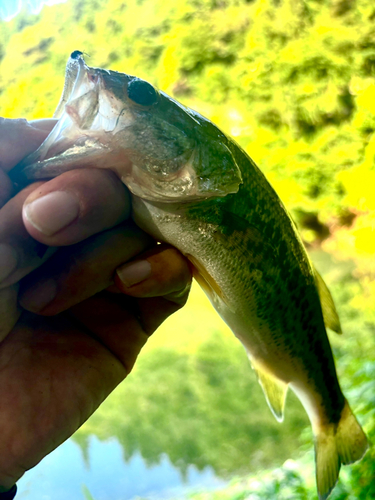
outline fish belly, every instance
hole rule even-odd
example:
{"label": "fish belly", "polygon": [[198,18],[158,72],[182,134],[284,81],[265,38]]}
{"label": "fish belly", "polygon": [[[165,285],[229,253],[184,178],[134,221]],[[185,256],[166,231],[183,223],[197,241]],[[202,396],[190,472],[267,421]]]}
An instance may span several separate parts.
{"label": "fish belly", "polygon": [[[188,218],[185,212],[177,207],[170,208],[167,213],[164,207],[156,207],[134,196],[133,205],[135,222],[157,239],[165,241],[178,248],[193,264],[195,277],[222,318],[245,347],[251,362],[259,377],[263,373],[278,379],[285,385],[295,382],[307,388],[313,384],[326,386],[326,382],[316,381],[316,372],[323,370],[315,353],[317,343],[328,361],[329,369],[325,368],[325,379],[329,380],[331,388],[341,394],[337,383],[332,383],[336,378],[333,361],[320,310],[315,314],[310,310],[315,304],[309,304],[309,294],[318,301],[314,284],[309,284],[302,275],[296,295],[304,297],[303,303],[294,303],[294,295],[288,290],[295,286],[295,279],[290,286],[285,281],[282,271],[262,235],[253,229],[246,234],[233,231],[229,234],[215,223]],[[336,396],[335,403],[341,398]],[[289,274],[297,271],[292,269]]]}

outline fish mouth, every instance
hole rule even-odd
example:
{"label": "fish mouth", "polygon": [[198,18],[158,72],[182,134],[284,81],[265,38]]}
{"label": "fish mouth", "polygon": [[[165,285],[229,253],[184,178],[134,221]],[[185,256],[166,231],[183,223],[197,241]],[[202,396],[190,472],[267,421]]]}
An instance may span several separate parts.
{"label": "fish mouth", "polygon": [[[99,68],[92,68],[87,66],[80,51],[76,51],[71,54],[67,64],[65,83],[60,101],[53,116],[59,120],[48,136],[38,149],[23,160],[10,172],[11,179],[17,184],[26,184],[33,180],[50,179],[70,169],[90,167],[103,168],[108,167],[108,161],[114,168],[119,162],[123,166],[131,163],[124,150],[120,152],[109,146],[121,116],[124,104],[107,91],[106,76],[113,79],[112,72]],[[122,129],[126,125],[122,119]]]}

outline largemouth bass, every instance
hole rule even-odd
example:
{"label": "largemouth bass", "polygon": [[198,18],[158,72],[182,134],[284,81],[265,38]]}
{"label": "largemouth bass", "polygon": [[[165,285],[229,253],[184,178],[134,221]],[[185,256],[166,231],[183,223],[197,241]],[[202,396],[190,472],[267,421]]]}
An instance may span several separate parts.
{"label": "largemouth bass", "polygon": [[330,293],[309,259],[292,220],[279,198],[262,173],[244,151],[213,124],[196,112],[185,107],[144,80],[121,73],[86,66],[81,52],[75,51],[67,63],[64,91],[55,114],[60,120],[40,148],[17,167],[14,173],[29,180],[51,178],[69,169],[84,167],[111,168],[131,191],[134,221],[157,240],[167,242],[178,248],[193,264],[195,277],[207,294],[215,308],[245,347],[272,412],[280,422],[283,418],[284,404],[288,385],[297,394],[310,418],[315,439],[316,477],[319,499],[326,500],[336,483],[341,465],[360,460],[368,446],[368,441],[341,391],[325,326],[340,334],[340,324]]}

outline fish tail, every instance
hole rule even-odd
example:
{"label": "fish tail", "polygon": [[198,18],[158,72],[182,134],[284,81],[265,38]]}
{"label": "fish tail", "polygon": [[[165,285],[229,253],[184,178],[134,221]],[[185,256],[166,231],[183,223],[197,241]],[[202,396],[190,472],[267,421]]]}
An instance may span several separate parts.
{"label": "fish tail", "polygon": [[336,439],[339,456],[342,464],[347,465],[360,460],[368,449],[369,445],[368,439],[346,401],[338,426]]}
{"label": "fish tail", "polygon": [[346,400],[345,405],[341,414],[341,418],[337,424],[331,424],[320,427],[315,434],[315,449],[316,477],[319,500],[326,500],[337,482],[341,465],[342,464],[346,465],[360,460],[368,448],[369,444],[366,436],[356,418],[352,412]]}

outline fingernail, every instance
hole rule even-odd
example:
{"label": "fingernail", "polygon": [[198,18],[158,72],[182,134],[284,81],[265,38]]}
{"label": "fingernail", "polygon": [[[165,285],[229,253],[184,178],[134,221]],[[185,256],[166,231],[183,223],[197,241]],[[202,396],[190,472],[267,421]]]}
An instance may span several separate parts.
{"label": "fingernail", "polygon": [[10,245],[6,244],[0,244],[0,282],[4,280],[16,269],[17,265],[17,256],[16,252]]}
{"label": "fingernail", "polygon": [[147,260],[139,260],[141,261],[132,262],[124,265],[120,267],[116,271],[120,279],[126,288],[130,287],[144,280],[150,276],[152,268],[150,264]]}
{"label": "fingernail", "polygon": [[73,194],[63,191],[56,191],[41,197],[25,205],[24,210],[24,214],[27,220],[38,230],[46,236],[51,236],[69,225],[78,217],[80,210],[79,201]]}
{"label": "fingernail", "polygon": [[28,289],[21,295],[20,302],[21,306],[28,311],[37,313],[44,309],[55,297],[57,293],[57,286],[55,280],[49,279],[41,283],[37,283],[35,286]]}

